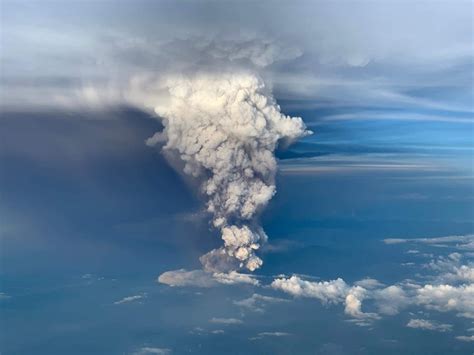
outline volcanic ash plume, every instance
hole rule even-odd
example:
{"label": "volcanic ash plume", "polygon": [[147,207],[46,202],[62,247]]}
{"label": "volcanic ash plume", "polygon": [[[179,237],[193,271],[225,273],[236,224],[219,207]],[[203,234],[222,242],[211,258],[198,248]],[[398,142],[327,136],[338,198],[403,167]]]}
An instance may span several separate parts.
{"label": "volcanic ash plume", "polygon": [[165,129],[147,140],[147,145],[154,145],[159,142],[165,142],[163,150],[176,153],[184,164],[184,172],[198,179],[201,183],[202,193],[207,201],[207,209],[213,216],[213,225],[220,230],[224,242],[224,246],[201,257],[201,261],[207,271],[220,271],[237,267],[245,267],[252,271],[260,267],[263,261],[254,253],[266,239],[266,235],[254,219],[257,213],[265,206],[275,193],[275,176],[277,168],[274,152],[280,139],[289,142],[309,133],[301,118],[285,116],[261,80],[252,74],[202,74],[191,77],[179,77],[166,81],[170,96],[166,106],[155,108],[156,113],[162,118]]}

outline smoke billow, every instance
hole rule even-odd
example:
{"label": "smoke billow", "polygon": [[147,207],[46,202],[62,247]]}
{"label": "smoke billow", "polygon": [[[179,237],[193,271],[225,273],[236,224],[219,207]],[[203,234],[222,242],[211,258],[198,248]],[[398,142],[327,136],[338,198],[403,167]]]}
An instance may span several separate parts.
{"label": "smoke billow", "polygon": [[255,219],[256,215],[264,208],[275,193],[275,177],[277,166],[274,152],[280,140],[290,142],[309,133],[301,118],[283,115],[270,92],[257,76],[248,73],[210,74],[201,73],[190,76],[181,76],[166,80],[166,86],[169,92],[168,104],[155,108],[156,113],[163,118],[164,129],[147,140],[147,145],[154,145],[160,142],[165,142],[163,150],[176,154],[184,164],[184,173],[199,179],[201,191],[207,202],[207,210],[213,215],[212,222],[214,227],[220,230],[224,246],[201,257],[201,262],[207,271],[227,271],[237,268],[246,268],[252,271],[262,266],[262,260],[254,253],[267,238],[264,232]]}

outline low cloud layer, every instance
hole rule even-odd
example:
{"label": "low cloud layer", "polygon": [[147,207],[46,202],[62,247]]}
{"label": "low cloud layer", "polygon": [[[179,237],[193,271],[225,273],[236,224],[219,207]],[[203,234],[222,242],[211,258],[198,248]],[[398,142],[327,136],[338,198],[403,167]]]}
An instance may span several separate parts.
{"label": "low cloud layer", "polygon": [[[289,278],[279,278],[273,281],[271,285],[274,289],[280,290],[293,296],[300,297],[317,298],[323,305],[338,304],[343,304],[345,313],[354,318],[373,320],[379,319],[381,315],[395,315],[407,307],[422,307],[428,310],[434,310],[440,312],[454,312],[457,316],[474,320],[474,285],[471,277],[474,270],[474,266],[468,259],[466,264],[462,264],[462,255],[458,253],[452,253],[445,257],[441,256],[421,266],[425,269],[433,271],[434,275],[426,275],[425,279],[429,279],[430,283],[421,284],[411,280],[405,280],[397,284],[386,287],[375,279],[365,279],[350,285],[340,278],[335,280],[327,281],[306,281],[297,276],[293,276]],[[364,300],[371,300],[378,313],[364,312],[362,308]],[[422,326],[420,322],[413,322],[411,327]]]}
{"label": "low cloud layer", "polygon": [[188,271],[184,269],[179,269],[165,272],[160,275],[157,280],[160,284],[165,284],[172,287],[194,287],[207,288],[219,285],[220,284],[226,285],[243,284],[247,284],[255,286],[259,285],[259,281],[254,276],[247,274],[239,273],[235,271],[232,271],[228,273],[209,273],[202,270],[194,270]]}
{"label": "low cloud layer", "polygon": [[[421,252],[405,254],[415,259],[423,274],[417,274],[415,279],[405,279],[390,285],[385,284],[373,278],[364,278],[351,284],[341,278],[325,281],[315,280],[303,275],[279,276],[268,285],[250,281],[254,280],[250,275],[234,273],[213,276],[213,286],[217,286],[219,278],[228,278],[256,287],[282,292],[295,298],[311,298],[317,300],[327,307],[341,307],[349,322],[359,326],[374,327],[381,318],[392,316],[408,310],[412,316],[406,324],[407,328],[448,333],[455,330],[454,325],[425,318],[428,314],[432,316],[437,313],[450,314],[470,322],[474,317],[474,285],[471,276],[474,270],[469,251],[459,252],[455,251],[437,256]],[[278,307],[289,303],[290,299],[256,293],[246,298],[231,302],[242,310],[264,315],[268,307]],[[436,243],[449,242],[449,246],[438,250],[457,250],[459,244],[452,244],[453,240],[466,242],[472,236],[438,237]],[[195,284],[201,284],[200,275],[206,275],[210,279],[212,274],[199,271],[199,273],[186,274],[188,279],[198,275]],[[472,335],[454,335],[455,339],[462,341],[472,341]],[[434,243],[426,242],[426,238],[420,238],[418,243],[437,247]],[[190,285],[194,282],[180,280],[181,285]],[[416,309],[424,318],[414,317]],[[257,335],[253,340],[260,339],[268,335]],[[180,279],[182,271],[178,271],[176,279]],[[399,243],[387,243],[390,248]],[[169,273],[166,278],[166,283],[170,284]],[[228,284],[233,282],[221,282],[221,285]],[[431,258],[426,262],[427,257]]]}
{"label": "low cloud layer", "polygon": [[[376,319],[380,317],[376,314],[363,312],[362,307],[362,301],[368,297],[368,290],[360,286],[349,286],[345,281],[340,278],[335,280],[317,282],[304,280],[297,276],[292,276],[289,278],[279,278],[274,280],[271,285],[272,288],[282,291],[296,297],[302,297],[315,298],[321,301],[322,305],[340,304],[344,304],[344,312],[348,315],[356,319],[367,320]],[[361,323],[365,326],[365,321]]]}

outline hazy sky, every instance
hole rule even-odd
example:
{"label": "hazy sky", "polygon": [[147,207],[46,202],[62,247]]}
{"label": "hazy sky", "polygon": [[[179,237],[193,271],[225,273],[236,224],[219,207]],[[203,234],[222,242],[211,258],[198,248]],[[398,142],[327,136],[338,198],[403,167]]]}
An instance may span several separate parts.
{"label": "hazy sky", "polygon": [[468,1],[314,1],[291,4],[282,1],[258,2],[207,2],[185,1],[178,4],[172,1],[82,1],[65,3],[61,1],[2,1],[2,107],[24,109],[31,107],[90,106],[123,103],[155,107],[160,78],[166,74],[179,72],[241,70],[256,71],[274,85],[278,97],[295,99],[303,106],[314,106],[322,103],[333,106],[380,107],[394,107],[449,110],[459,116],[472,110],[472,3]]}
{"label": "hazy sky", "polygon": [[[1,1],[0,198],[0,353],[5,354],[384,354],[472,354],[474,335],[473,17],[471,1]],[[234,273],[210,249],[231,253]],[[305,136],[303,122],[314,134]]]}

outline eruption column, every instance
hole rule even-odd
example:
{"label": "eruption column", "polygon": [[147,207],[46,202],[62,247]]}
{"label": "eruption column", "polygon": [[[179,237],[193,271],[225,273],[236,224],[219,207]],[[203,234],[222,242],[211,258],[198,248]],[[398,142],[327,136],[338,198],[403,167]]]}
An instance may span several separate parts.
{"label": "eruption column", "polygon": [[182,76],[167,80],[167,86],[170,96],[167,105],[155,108],[156,113],[163,118],[164,129],[147,140],[148,146],[165,141],[164,150],[176,154],[184,165],[184,173],[191,175],[200,181],[201,192],[205,196],[207,209],[213,216],[213,226],[220,230],[225,245],[200,257],[204,268],[210,271],[221,271],[243,266],[252,271],[262,266],[262,260],[254,253],[266,239],[266,235],[255,219],[256,215],[264,208],[275,193],[275,177],[277,166],[274,152],[279,142],[283,140],[288,143],[311,132],[307,131],[301,118],[283,115],[271,94],[261,79],[254,75],[245,73],[234,74],[200,74],[189,77]]}

